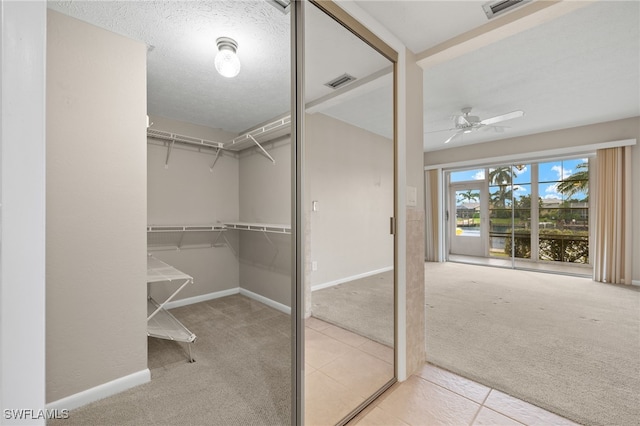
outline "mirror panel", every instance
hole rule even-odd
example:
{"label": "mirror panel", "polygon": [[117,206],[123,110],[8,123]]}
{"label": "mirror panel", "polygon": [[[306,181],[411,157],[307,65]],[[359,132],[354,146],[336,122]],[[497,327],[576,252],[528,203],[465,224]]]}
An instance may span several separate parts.
{"label": "mirror panel", "polygon": [[367,400],[394,380],[395,303],[394,294],[394,237],[390,232],[390,218],[394,215],[393,64],[387,59],[314,5],[309,3],[305,13],[305,105],[304,173],[305,193],[303,203],[306,216],[306,261],[305,287],[307,291],[305,331],[305,419],[307,424],[338,424],[345,421]]}

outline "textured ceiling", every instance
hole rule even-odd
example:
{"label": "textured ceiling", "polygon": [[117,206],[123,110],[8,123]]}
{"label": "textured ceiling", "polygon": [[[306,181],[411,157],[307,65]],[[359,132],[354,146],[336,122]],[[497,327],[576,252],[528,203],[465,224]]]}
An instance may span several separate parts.
{"label": "textured ceiling", "polygon": [[[453,127],[452,115],[459,114],[462,107],[473,107],[472,114],[483,119],[516,110],[525,110],[525,117],[503,122],[505,128],[499,133],[492,130],[474,132],[455,139],[447,145],[443,143],[453,132],[425,133],[424,150],[428,151],[608,121],[640,115],[640,1],[596,1],[538,26],[425,70],[424,75],[424,131],[429,132]],[[487,22],[480,6],[486,1],[387,1],[375,2],[363,1],[357,3],[375,18],[383,23],[417,53]]]}
{"label": "textured ceiling", "polygon": [[[152,46],[148,54],[148,109],[149,113],[235,132],[239,132],[290,110],[290,15],[285,15],[263,0],[248,1],[216,0],[205,1],[49,1],[50,8],[109,30],[146,43]],[[236,78],[228,79],[219,75],[215,70],[213,62],[217,51],[215,40],[220,36],[230,37],[238,41],[238,56],[241,62],[241,72]]]}
{"label": "textured ceiling", "polygon": [[[612,120],[640,115],[640,2],[602,0],[424,71],[424,147],[426,151]],[[288,112],[290,103],[290,15],[283,14],[263,0],[216,0],[212,1],[118,1],[50,1],[48,7],[152,45],[148,57],[148,109],[150,113],[234,132],[240,132]],[[358,5],[400,38],[410,49],[417,53],[488,22],[480,6],[486,1],[355,1]],[[362,81],[390,64],[352,35],[312,7],[308,7],[306,30],[306,102],[332,94],[324,83],[346,72]],[[337,98],[313,109],[388,136],[391,128],[387,124],[389,91],[377,84],[360,87],[357,97]],[[478,131],[444,144],[451,132],[430,132],[452,128],[451,116],[468,106],[473,107],[472,114],[485,118],[520,109],[525,111],[525,117],[504,122],[504,132]],[[221,77],[214,71],[215,39],[222,35],[238,40],[242,71],[232,80]]]}
{"label": "textured ceiling", "polygon": [[[149,47],[147,66],[148,113],[238,133],[287,113],[290,108],[290,15],[284,14],[263,0],[165,1],[79,1],[49,1],[50,8],[106,29],[146,43]],[[346,72],[361,80],[388,66],[389,62],[344,28],[313,7],[308,6],[305,26],[306,102],[328,96],[335,92],[323,84]],[[381,99],[369,95],[370,90],[379,90],[379,84],[367,90],[359,90],[359,96],[369,96],[359,102],[352,96],[349,101],[353,108],[336,109],[334,102],[326,107],[315,109],[359,126],[371,126],[371,130],[390,135],[391,121],[383,125],[380,120],[367,120],[364,111],[371,111],[370,118],[382,114],[373,102]],[[237,77],[230,79],[222,77],[215,71],[213,63],[217,49],[215,40],[222,35],[237,40],[241,71]]]}

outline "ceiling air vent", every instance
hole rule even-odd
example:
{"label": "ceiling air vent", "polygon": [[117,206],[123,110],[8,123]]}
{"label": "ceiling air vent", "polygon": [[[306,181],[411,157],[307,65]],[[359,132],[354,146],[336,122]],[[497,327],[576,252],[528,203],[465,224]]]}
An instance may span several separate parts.
{"label": "ceiling air vent", "polygon": [[356,80],[357,78],[353,76],[346,73],[342,75],[324,84],[324,85],[333,89],[337,89],[350,83]]}
{"label": "ceiling air vent", "polygon": [[288,14],[290,10],[290,0],[266,0],[268,3],[275,7],[284,14]]}
{"label": "ceiling air vent", "polygon": [[500,14],[511,10],[532,0],[499,0],[486,3],[482,6],[488,19],[490,19]]}

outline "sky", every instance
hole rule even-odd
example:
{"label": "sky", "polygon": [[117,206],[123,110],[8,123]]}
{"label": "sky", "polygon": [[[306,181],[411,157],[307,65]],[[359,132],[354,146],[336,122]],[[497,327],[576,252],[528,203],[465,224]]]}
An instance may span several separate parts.
{"label": "sky", "polygon": [[[570,176],[574,173],[581,170],[576,167],[582,163],[587,162],[586,158],[571,159],[555,161],[538,164],[538,193],[540,197],[548,199],[563,199],[563,195],[557,192],[557,183]],[[532,164],[527,164],[518,168],[514,177],[514,192],[516,197],[530,195],[531,193],[531,174]],[[485,180],[485,169],[475,169],[471,170],[451,172],[451,181],[455,182]],[[573,196],[574,199],[583,199],[588,195],[584,193],[579,193]],[[492,187],[489,192],[495,192],[496,188]]]}

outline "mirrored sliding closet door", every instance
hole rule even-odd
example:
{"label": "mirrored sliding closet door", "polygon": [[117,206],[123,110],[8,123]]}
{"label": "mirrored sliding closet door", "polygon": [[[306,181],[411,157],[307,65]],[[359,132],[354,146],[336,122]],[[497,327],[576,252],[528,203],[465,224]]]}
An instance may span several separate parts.
{"label": "mirrored sliding closet door", "polygon": [[394,63],[388,59],[329,15],[333,10],[346,15],[327,2],[305,4],[305,97],[304,168],[305,258],[305,287],[306,291],[305,326],[305,424],[339,424],[345,422],[395,379],[394,236],[391,231],[391,219],[394,215]]}

